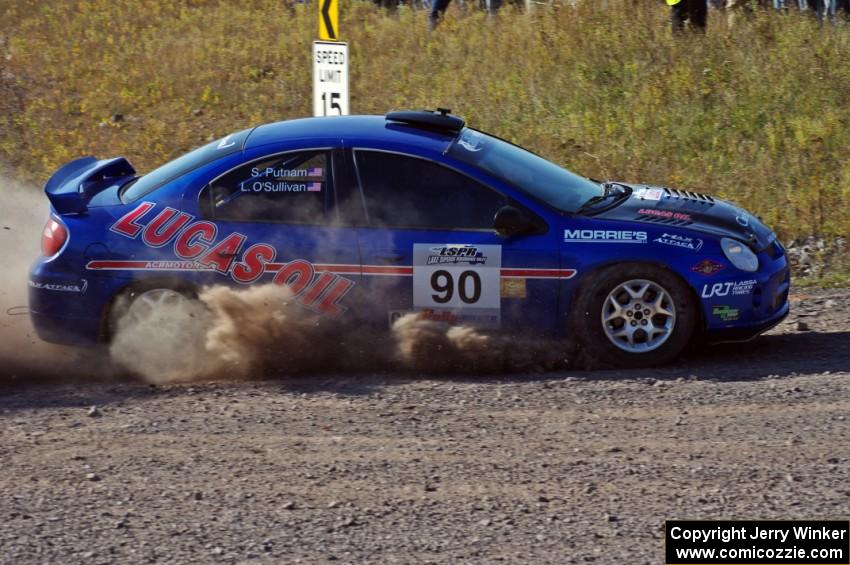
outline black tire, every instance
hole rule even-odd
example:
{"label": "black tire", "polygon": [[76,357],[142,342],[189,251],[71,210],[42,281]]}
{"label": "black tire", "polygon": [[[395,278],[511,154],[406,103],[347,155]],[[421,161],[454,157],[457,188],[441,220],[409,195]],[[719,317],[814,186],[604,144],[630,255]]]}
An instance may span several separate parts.
{"label": "black tire", "polygon": [[[578,345],[578,364],[588,368],[641,368],[661,365],[672,361],[682,352],[692,339],[699,317],[694,296],[688,286],[677,276],[669,270],[651,264],[630,263],[605,268],[589,277],[581,286],[574,302],[570,320],[570,334]],[[621,323],[616,319],[610,324],[602,323],[603,308],[607,308],[606,301],[611,293],[626,283],[639,280],[652,282],[666,292],[674,307],[674,316],[670,317],[670,329],[656,339],[661,343],[653,346],[648,340],[635,346],[622,341],[620,346],[614,344],[615,337],[609,338],[608,331],[616,333],[617,328],[612,328],[611,324]],[[643,351],[628,351],[622,347],[632,347],[636,349],[640,346],[654,348]],[[638,340],[647,336],[645,332],[638,335]],[[653,316],[649,324],[658,319]],[[662,315],[660,319],[666,321],[666,317]],[[639,316],[640,312],[629,314]],[[651,286],[649,296],[653,295]]]}

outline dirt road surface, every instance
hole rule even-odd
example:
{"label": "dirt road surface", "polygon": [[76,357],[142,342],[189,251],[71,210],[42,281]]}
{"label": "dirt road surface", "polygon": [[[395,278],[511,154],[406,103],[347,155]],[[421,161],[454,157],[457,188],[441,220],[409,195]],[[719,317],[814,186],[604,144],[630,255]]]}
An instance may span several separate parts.
{"label": "dirt road surface", "polygon": [[752,343],[714,347],[690,354],[678,364],[656,370],[519,374],[479,377],[466,375],[320,374],[285,380],[153,386],[133,382],[31,382],[6,375],[0,382],[0,560],[9,563],[294,563],[661,563],[664,518],[849,518],[850,489],[850,291],[808,291],[796,293],[792,317],[768,335]]}

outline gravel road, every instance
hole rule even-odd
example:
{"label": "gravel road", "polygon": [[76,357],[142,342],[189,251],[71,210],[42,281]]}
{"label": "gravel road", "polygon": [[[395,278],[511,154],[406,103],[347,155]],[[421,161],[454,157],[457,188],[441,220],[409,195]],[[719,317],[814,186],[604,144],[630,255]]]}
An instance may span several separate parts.
{"label": "gravel road", "polygon": [[327,563],[661,563],[664,518],[848,518],[850,495],[850,290],[796,291],[791,319],[753,343],[714,347],[691,353],[677,364],[657,370],[517,374],[482,377],[408,374],[319,374],[295,379],[160,386],[79,379],[69,382],[0,377],[0,560],[10,563]]}

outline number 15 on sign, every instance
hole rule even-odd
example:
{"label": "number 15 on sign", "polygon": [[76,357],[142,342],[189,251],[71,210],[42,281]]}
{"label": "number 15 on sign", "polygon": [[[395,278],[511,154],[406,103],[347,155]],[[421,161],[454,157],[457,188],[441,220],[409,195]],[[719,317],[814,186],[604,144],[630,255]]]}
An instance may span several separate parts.
{"label": "number 15 on sign", "polygon": [[324,116],[349,115],[348,47],[347,43],[314,41],[313,46],[313,116]]}

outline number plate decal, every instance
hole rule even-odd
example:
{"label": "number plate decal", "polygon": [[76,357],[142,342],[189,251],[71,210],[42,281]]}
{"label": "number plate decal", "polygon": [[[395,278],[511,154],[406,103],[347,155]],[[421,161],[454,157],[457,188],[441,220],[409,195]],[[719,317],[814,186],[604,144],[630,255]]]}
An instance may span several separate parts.
{"label": "number plate decal", "polygon": [[453,313],[458,322],[481,326],[498,326],[500,322],[501,293],[500,289],[501,245],[449,244],[428,244],[414,244],[413,263],[413,305],[415,310],[444,311]]}

